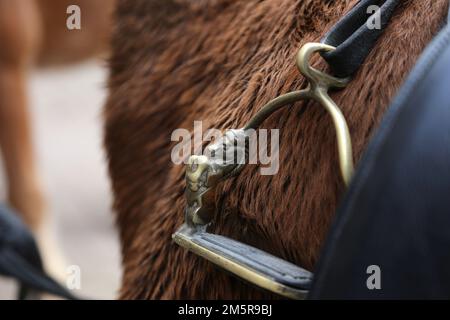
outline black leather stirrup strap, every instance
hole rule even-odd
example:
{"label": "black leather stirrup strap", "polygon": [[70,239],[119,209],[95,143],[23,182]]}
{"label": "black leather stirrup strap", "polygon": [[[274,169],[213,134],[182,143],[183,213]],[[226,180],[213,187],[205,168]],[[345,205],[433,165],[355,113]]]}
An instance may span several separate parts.
{"label": "black leather stirrup strap", "polygon": [[[371,51],[377,40],[383,32],[389,23],[390,19],[400,0],[362,0],[334,26],[325,36],[322,40],[323,43],[336,47],[335,51],[325,53],[321,54],[330,66],[335,76],[343,78],[351,76],[357,71]],[[380,8],[373,12],[372,8]]]}
{"label": "black leather stirrup strap", "polygon": [[35,241],[32,235],[14,212],[9,208],[0,205],[0,275],[13,278],[19,282],[20,286],[19,299],[31,298],[31,294],[35,294],[43,292],[47,293],[71,300],[76,299],[76,297],[50,277],[44,270],[40,255]]}

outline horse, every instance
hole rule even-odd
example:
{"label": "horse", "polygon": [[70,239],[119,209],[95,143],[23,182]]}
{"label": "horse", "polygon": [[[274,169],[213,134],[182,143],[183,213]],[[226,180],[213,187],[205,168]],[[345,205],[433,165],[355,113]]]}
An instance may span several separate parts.
{"label": "horse", "polygon": [[[184,221],[185,198],[184,167],[171,162],[172,132],[180,128],[192,131],[194,121],[201,120],[205,128],[225,129],[242,127],[268,101],[284,93],[304,87],[307,81],[297,73],[294,61],[298,49],[308,42],[319,42],[333,25],[356,5],[359,1],[274,0],[270,1],[238,0],[191,1],[187,0],[119,0],[116,9],[110,61],[109,95],[104,111],[104,140],[114,197],[114,209],[120,236],[123,265],[122,287],[120,293],[121,299],[256,299],[277,298],[273,294],[255,288],[217,269],[210,263],[173,244],[171,236]],[[280,128],[279,173],[272,176],[259,175],[257,166],[246,166],[240,175],[218,187],[215,200],[218,205],[215,223],[210,226],[211,231],[252,245],[313,272],[339,202],[346,189],[339,173],[334,128],[324,109],[309,101],[299,102],[275,113],[263,123],[262,128]],[[345,89],[330,94],[347,119],[351,135],[356,166],[388,106],[425,47],[445,22],[448,6],[445,0],[427,1],[403,0],[395,11],[390,23],[359,70]],[[319,70],[327,70],[327,65],[317,54],[310,62]]]}
{"label": "horse", "polygon": [[[65,275],[64,262],[49,226],[45,193],[39,175],[34,154],[30,115],[28,110],[27,81],[29,74],[34,67],[43,67],[63,65],[74,63],[95,56],[103,55],[107,49],[110,30],[110,17],[113,1],[95,0],[59,1],[51,0],[0,0],[0,41],[2,45],[0,52],[0,145],[6,170],[8,201],[37,238],[39,246],[44,256],[44,264],[50,272],[62,279]],[[69,30],[66,24],[71,5],[77,5],[81,12],[81,29]]]}

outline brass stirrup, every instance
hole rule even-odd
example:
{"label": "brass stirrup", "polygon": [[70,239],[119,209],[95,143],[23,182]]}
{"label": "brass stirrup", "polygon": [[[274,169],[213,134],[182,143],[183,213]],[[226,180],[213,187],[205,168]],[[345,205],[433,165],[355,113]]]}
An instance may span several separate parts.
{"label": "brass stirrup", "polygon": [[207,233],[206,228],[213,220],[216,209],[215,198],[216,187],[220,182],[239,174],[245,164],[240,161],[225,161],[215,155],[239,151],[245,155],[246,149],[245,144],[240,143],[248,138],[247,130],[258,128],[264,120],[280,108],[301,100],[313,99],[321,104],[331,115],[336,132],[341,174],[345,183],[349,185],[354,169],[353,164],[351,140],[347,124],[344,117],[339,108],[328,95],[328,90],[332,88],[344,88],[348,83],[350,79],[339,79],[315,69],[308,63],[312,54],[318,52],[327,52],[335,50],[333,46],[317,43],[308,43],[299,50],[296,61],[298,68],[310,83],[306,89],[285,94],[267,103],[249,122],[244,128],[236,130],[228,130],[223,138],[206,147],[205,152],[206,156],[191,156],[186,167],[186,189],[185,194],[187,202],[185,213],[185,223],[173,236],[174,241],[181,246],[249,282],[282,296],[294,299],[301,299],[305,297],[311,285],[313,274],[295,265],[258,249],[222,236]]}

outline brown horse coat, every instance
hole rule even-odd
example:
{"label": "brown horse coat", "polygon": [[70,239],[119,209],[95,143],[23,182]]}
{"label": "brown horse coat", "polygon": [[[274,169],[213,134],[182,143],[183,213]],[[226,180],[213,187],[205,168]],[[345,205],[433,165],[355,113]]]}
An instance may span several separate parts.
{"label": "brown horse coat", "polygon": [[[173,165],[170,159],[172,131],[177,128],[193,129],[193,120],[204,120],[204,127],[224,129],[241,127],[267,101],[279,95],[302,87],[305,81],[295,68],[294,59],[297,49],[307,42],[317,42],[334,23],[356,4],[358,0],[274,0],[270,1],[244,0],[191,1],[187,0],[119,1],[111,62],[110,95],[105,111],[105,140],[121,238],[124,270],[121,298],[263,298],[271,295],[244,284],[173,244],[170,236],[183,221],[184,197],[184,167]],[[213,231],[259,247],[306,268],[313,269],[338,203],[345,190],[339,173],[334,129],[327,113],[314,103],[303,102],[278,112],[265,122],[263,128],[280,128],[280,170],[276,176],[260,176],[257,166],[247,166],[239,177],[222,185],[217,200],[220,204],[217,222],[211,227]],[[370,137],[390,102],[423,49],[444,23],[448,1],[409,0],[402,3],[388,28],[365,63],[347,88],[332,95],[348,120],[355,153],[355,161],[359,159]],[[326,64],[317,56],[314,61],[319,69],[326,70]]]}

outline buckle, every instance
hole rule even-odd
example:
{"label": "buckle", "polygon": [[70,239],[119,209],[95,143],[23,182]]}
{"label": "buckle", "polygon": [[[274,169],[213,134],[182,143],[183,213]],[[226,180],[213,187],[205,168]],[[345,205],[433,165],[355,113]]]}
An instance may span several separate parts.
{"label": "buckle", "polygon": [[[347,123],[340,109],[328,95],[329,89],[345,87],[350,80],[337,78],[315,69],[309,63],[311,55],[318,52],[329,52],[336,49],[331,46],[319,43],[308,43],[299,50],[296,61],[299,71],[305,76],[309,83],[306,89],[291,92],[278,97],[266,104],[249,122],[243,129],[227,130],[223,138],[207,146],[203,156],[191,156],[186,166],[186,189],[185,194],[187,205],[185,212],[185,222],[172,237],[177,244],[202,257],[248,282],[282,296],[293,299],[304,299],[310,287],[313,277],[312,273],[291,263],[248,245],[219,235],[212,234],[207,232],[208,225],[213,221],[216,210],[215,198],[216,188],[220,183],[239,174],[245,165],[245,158],[248,154],[247,143],[250,129],[257,129],[265,119],[281,108],[301,100],[315,100],[325,108],[332,118],[336,133],[340,169],[344,182],[348,185],[353,174],[354,168],[351,141]],[[224,161],[223,155],[232,153],[231,161]]]}

